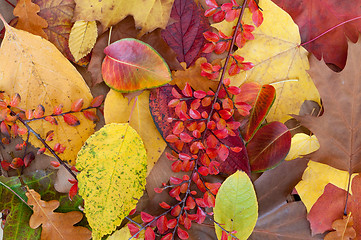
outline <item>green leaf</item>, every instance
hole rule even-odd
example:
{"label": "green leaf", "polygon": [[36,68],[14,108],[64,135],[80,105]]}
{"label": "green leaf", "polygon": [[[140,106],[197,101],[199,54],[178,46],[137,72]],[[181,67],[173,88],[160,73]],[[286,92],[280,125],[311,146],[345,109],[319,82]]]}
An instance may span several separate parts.
{"label": "green leaf", "polygon": [[101,239],[101,237],[112,232],[136,205],[137,201],[143,194],[145,188],[147,168],[147,157],[144,145],[138,133],[127,123],[112,123],[105,126],[89,138],[79,152],[77,160],[76,168],[82,172],[78,175],[79,189],[79,194],[84,198],[85,204],[85,213],[93,232],[93,240]]}
{"label": "green leaf", "polygon": [[171,81],[171,74],[168,66],[158,52],[149,45],[141,41],[129,38],[126,38],[113,43],[104,49],[105,56],[102,66],[102,73],[104,81],[108,86],[117,91],[124,92],[131,92],[149,88],[153,88],[161,86]]}
{"label": "green leaf", "polygon": [[[214,211],[214,220],[218,223],[227,231],[236,231],[238,232],[233,234],[240,240],[246,240],[252,232],[256,223],[258,215],[258,206],[255,191],[252,183],[247,174],[241,171],[237,171],[226,179],[221,186],[217,195]],[[216,233],[219,240],[222,235],[222,230],[219,226],[215,224]],[[227,239],[231,239],[230,235]]]}

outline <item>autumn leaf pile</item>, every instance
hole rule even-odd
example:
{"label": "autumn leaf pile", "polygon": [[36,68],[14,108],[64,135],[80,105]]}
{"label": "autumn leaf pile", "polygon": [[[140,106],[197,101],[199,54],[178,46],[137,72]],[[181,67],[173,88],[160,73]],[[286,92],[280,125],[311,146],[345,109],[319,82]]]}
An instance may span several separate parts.
{"label": "autumn leaf pile", "polygon": [[361,75],[359,71],[361,11],[356,1],[268,0],[143,0],[86,0],[45,1],[41,0],[5,0],[0,3],[0,9],[12,9],[0,13],[4,27],[1,33],[0,67],[0,209],[2,220],[0,235],[4,240],[63,239],[143,239],[147,240],[196,239],[335,239],[361,239],[360,117]]}

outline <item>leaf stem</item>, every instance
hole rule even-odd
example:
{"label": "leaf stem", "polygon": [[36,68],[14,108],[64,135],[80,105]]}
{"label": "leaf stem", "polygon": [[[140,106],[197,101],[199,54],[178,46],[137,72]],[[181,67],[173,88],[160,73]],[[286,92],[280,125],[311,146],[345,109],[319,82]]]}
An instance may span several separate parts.
{"label": "leaf stem", "polygon": [[10,5],[15,8],[15,5],[10,2],[11,1],[5,0],[5,2],[6,2]]}
{"label": "leaf stem", "polygon": [[347,188],[346,197],[344,211],[344,215],[347,216],[347,207],[349,195],[350,188],[351,178],[351,174],[349,170],[348,186]]}
{"label": "leaf stem", "polygon": [[349,22],[356,20],[361,19],[361,16],[357,17],[356,17],[345,21],[340,23],[329,29],[312,39],[306,42],[299,45],[299,46],[303,46],[308,44],[316,40],[324,35],[340,26],[341,26]]}

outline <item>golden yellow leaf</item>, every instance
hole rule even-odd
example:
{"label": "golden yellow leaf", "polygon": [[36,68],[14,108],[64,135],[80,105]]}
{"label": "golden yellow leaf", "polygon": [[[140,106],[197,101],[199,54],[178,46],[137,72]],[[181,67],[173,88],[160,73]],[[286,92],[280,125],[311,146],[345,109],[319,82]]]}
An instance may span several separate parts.
{"label": "golden yellow leaf", "polygon": [[[127,226],[126,226],[115,232],[112,235],[107,238],[107,240],[127,240],[132,237],[129,230]],[[143,240],[144,240],[144,231],[143,231],[139,234],[139,238],[136,239]]]}
{"label": "golden yellow leaf", "polygon": [[110,90],[105,100],[104,107],[104,116],[106,124],[113,123],[127,123],[133,107],[134,106],[134,108],[129,124],[139,133],[144,143],[147,152],[148,164],[148,169],[147,173],[149,174],[151,170],[163,152],[167,145],[160,134],[155,125],[149,109],[149,91],[145,91],[137,97],[137,103],[134,105],[135,97],[130,101],[120,93],[114,90]]}
{"label": "golden yellow leaf", "polygon": [[[317,200],[323,193],[325,186],[329,183],[331,183],[337,187],[343,189],[347,192],[347,187],[349,175],[347,171],[338,170],[325,164],[320,163],[312,161],[309,161],[308,166],[305,170],[303,174],[302,179],[295,187],[298,193],[308,212],[312,209],[311,208]],[[356,175],[358,174],[352,174],[351,179]],[[352,193],[350,188],[351,195]]]}
{"label": "golden yellow leaf", "polygon": [[[298,28],[289,15],[270,0],[260,0],[259,5],[263,10],[264,20],[260,27],[255,29],[253,33],[255,39],[247,42],[243,48],[237,50],[235,53],[243,57],[246,62],[252,62],[255,66],[250,70],[246,71],[242,71],[237,75],[229,77],[232,84],[238,86],[245,82],[250,82],[254,81],[263,84],[272,84],[276,89],[276,99],[267,117],[267,121],[279,121],[284,122],[290,118],[289,114],[298,114],[300,108],[305,99],[319,102],[319,94],[306,70],[310,69],[307,57],[308,53],[303,47],[299,46],[301,41]],[[228,35],[231,35],[232,27],[236,23],[223,21],[223,22],[211,25]],[[252,25],[252,19],[251,14],[247,8],[243,19],[244,23]]]}
{"label": "golden yellow leaf", "polygon": [[301,158],[305,155],[315,151],[319,149],[320,145],[316,136],[314,135],[311,136],[303,133],[298,133],[293,136],[291,142],[291,147],[289,152],[285,159],[286,160],[292,160],[300,157]]}
{"label": "golden yellow leaf", "polygon": [[97,37],[97,28],[96,21],[84,21],[80,20],[75,22],[71,30],[69,37],[69,48],[75,60],[76,61],[77,61],[88,54],[91,51],[95,44]]}
{"label": "golden yellow leaf", "polygon": [[[34,109],[41,103],[45,108],[45,115],[51,115],[54,107],[62,103],[64,111],[70,111],[72,103],[79,98],[83,98],[84,102],[84,106],[89,106],[92,96],[88,87],[82,77],[72,64],[65,58],[53,44],[42,38],[24,31],[15,29],[5,23],[6,31],[5,36],[0,49],[0,89],[11,95],[19,93],[22,100],[19,107],[23,109]],[[56,143],[60,143],[66,146],[66,150],[59,156],[64,160],[70,161],[68,163],[74,164],[77,153],[85,141],[94,131],[95,124],[91,121],[85,118],[82,113],[76,113],[75,116],[79,119],[81,124],[75,127],[67,125],[61,117],[57,118],[59,125],[53,125],[46,121],[34,121],[30,123],[31,127],[44,138],[49,130],[54,130],[54,140],[48,144],[53,148]],[[44,146],[30,133],[30,142],[36,147]]]}
{"label": "golden yellow leaf", "polygon": [[147,159],[145,147],[138,133],[127,123],[112,123],[105,126],[88,138],[84,145],[78,154],[76,168],[82,172],[78,175],[79,189],[79,194],[83,197],[85,204],[85,213],[89,223],[93,231],[92,236],[94,240],[101,239],[104,235],[109,234],[115,230],[115,229],[136,205],[139,199],[143,194],[146,182]]}
{"label": "golden yellow leaf", "polygon": [[104,30],[111,26],[116,24],[126,17],[128,15],[133,15],[135,22],[137,28],[142,28],[141,33],[143,34],[158,28],[165,28],[168,22],[171,10],[174,0],[135,0],[131,1],[127,0],[105,0],[101,1],[95,0],[75,0],[76,5],[74,18],[77,20],[82,20],[91,21],[96,20],[100,21]]}
{"label": "golden yellow leaf", "polygon": [[86,240],[91,238],[91,231],[85,227],[77,226],[72,226],[79,222],[83,218],[83,214],[79,211],[75,211],[64,213],[53,212],[58,208],[60,204],[58,200],[52,200],[47,202],[42,200],[39,193],[32,189],[28,189],[26,195],[28,198],[28,204],[33,206],[33,212],[34,212],[30,218],[29,224],[31,228],[35,229],[42,225],[41,240],[63,240],[67,239],[78,240]]}

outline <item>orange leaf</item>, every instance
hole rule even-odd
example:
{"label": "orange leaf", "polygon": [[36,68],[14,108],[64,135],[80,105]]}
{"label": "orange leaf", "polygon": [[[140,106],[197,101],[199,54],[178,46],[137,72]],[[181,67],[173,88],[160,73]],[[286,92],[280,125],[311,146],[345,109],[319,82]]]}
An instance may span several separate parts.
{"label": "orange leaf", "polygon": [[31,0],[19,0],[15,8],[14,9],[13,14],[19,18],[16,28],[19,29],[27,31],[36,35],[38,35],[46,39],[49,39],[43,30],[43,28],[48,28],[48,24],[47,21],[38,15],[36,14],[40,11],[40,7],[34,3],[31,2]]}
{"label": "orange leaf", "polygon": [[354,228],[353,227],[353,219],[350,212],[349,212],[348,216],[343,216],[343,219],[338,219],[333,222],[332,227],[336,231],[333,231],[327,234],[324,239],[327,240],[343,240],[354,239],[356,236],[356,232]]}
{"label": "orange leaf", "polygon": [[91,231],[84,227],[76,226],[72,226],[77,223],[82,219],[83,215],[81,212],[75,211],[70,212],[66,213],[59,213],[54,211],[59,205],[59,201],[55,200],[48,201],[48,202],[41,200],[41,196],[37,192],[32,189],[28,189],[26,195],[28,198],[28,204],[33,206],[33,214],[30,219],[29,223],[30,227],[34,229],[42,225],[41,239],[44,240],[50,239],[53,240],[58,240],[71,239],[76,240],[91,239]]}

